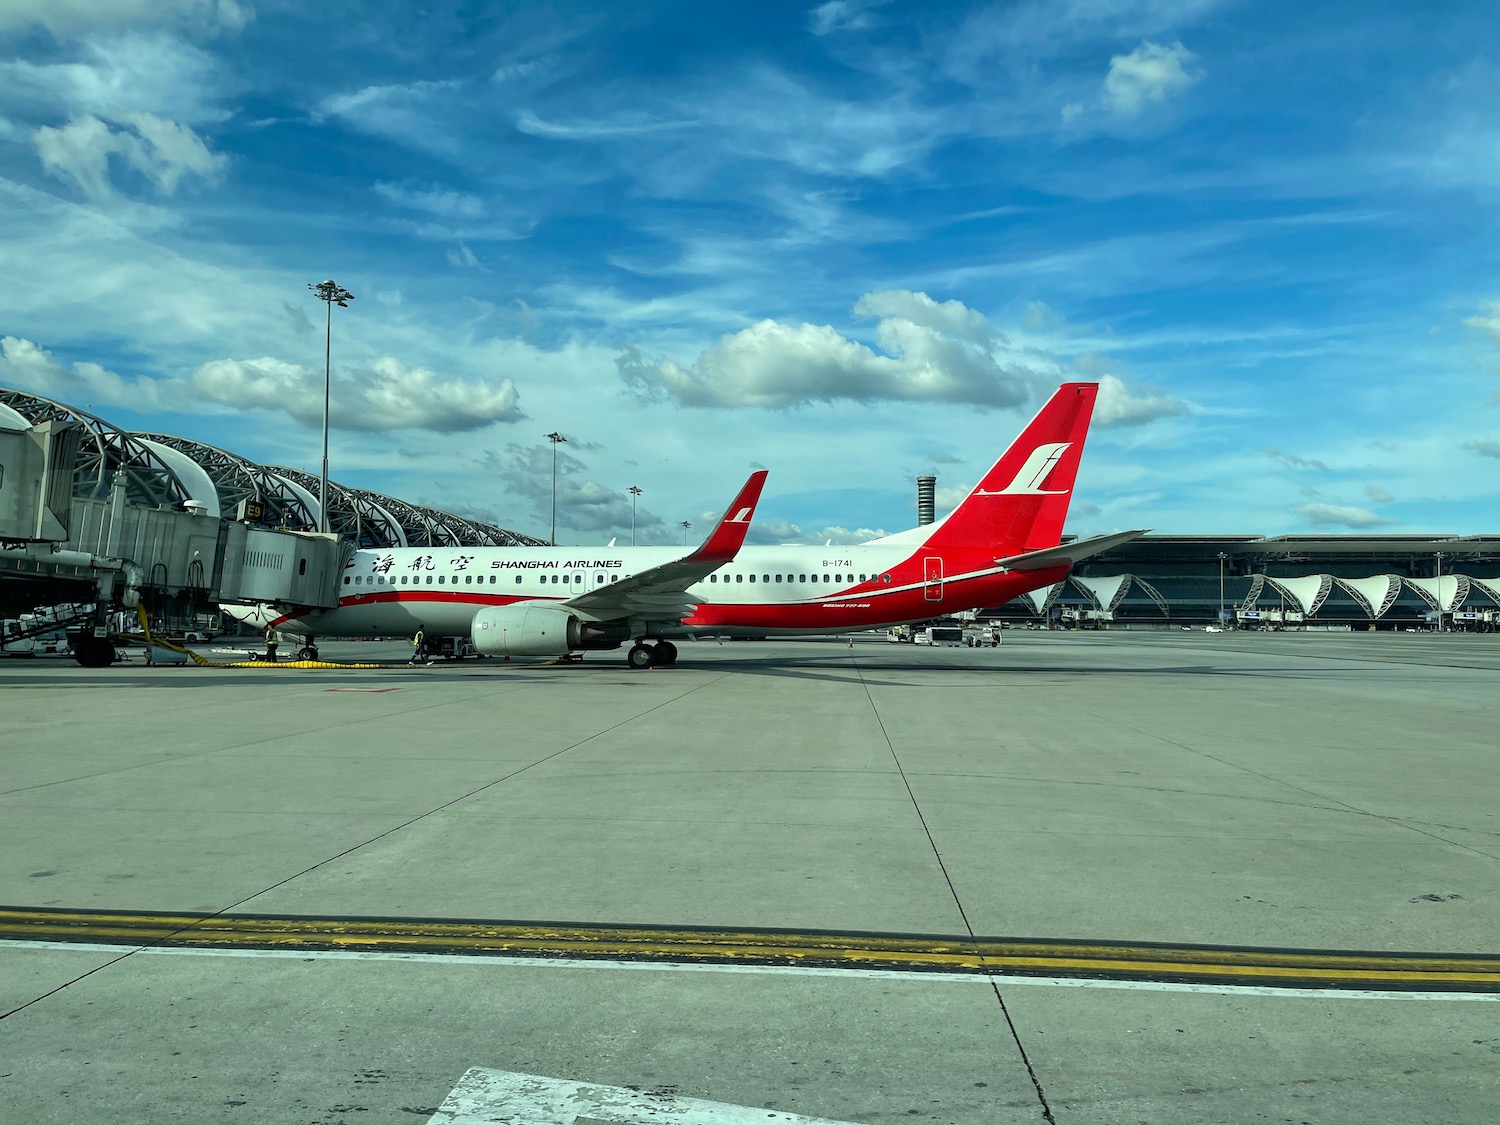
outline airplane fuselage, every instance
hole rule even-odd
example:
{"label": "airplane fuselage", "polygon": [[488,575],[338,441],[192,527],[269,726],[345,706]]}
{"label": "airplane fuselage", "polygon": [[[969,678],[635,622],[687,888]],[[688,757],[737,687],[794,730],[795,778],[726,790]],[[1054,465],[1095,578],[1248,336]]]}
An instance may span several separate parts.
{"label": "airplane fuselage", "polygon": [[[650,634],[658,637],[805,635],[829,634],[927,619],[962,609],[998,605],[1023,592],[1062,578],[1068,568],[995,574],[994,554],[977,551],[935,551],[909,545],[744,547],[733,560],[687,590],[697,609],[684,619],[650,622]],[[400,548],[357,551],[342,575],[338,608],[289,616],[285,627],[321,635],[409,635],[420,622],[432,636],[468,637],[475,613],[484,607],[543,601],[561,602],[681,557],[682,549],[653,547],[564,548],[544,547]]]}

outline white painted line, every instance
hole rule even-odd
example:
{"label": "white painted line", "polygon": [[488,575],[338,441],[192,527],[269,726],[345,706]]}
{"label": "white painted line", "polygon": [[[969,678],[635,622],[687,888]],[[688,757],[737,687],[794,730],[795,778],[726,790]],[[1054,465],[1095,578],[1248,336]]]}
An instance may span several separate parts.
{"label": "white painted line", "polygon": [[476,1067],[466,1071],[428,1125],[584,1125],[671,1125],[799,1125],[848,1125],[852,1123],[678,1096],[672,1086],[643,1090],[593,1084]]}
{"label": "white painted line", "polygon": [[625,960],[416,953],[383,951],[306,950],[130,946],[90,943],[29,941],[0,938],[0,948],[150,955],[406,962],[525,968],[809,976],[977,985],[1009,988],[1018,985],[1095,989],[1155,991],[1254,996],[1381,1000],[1426,1000],[1500,1002],[1500,994],[1445,991],[1368,990],[1333,988],[1307,988],[1061,977],[985,975],[936,971],[845,969],[817,966],[655,962]]}

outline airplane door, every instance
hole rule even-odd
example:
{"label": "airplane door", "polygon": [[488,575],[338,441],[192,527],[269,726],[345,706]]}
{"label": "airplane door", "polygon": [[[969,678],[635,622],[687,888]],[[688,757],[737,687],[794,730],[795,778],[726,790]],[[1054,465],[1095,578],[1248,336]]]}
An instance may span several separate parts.
{"label": "airplane door", "polygon": [[943,559],[939,556],[924,557],[924,599],[930,601],[940,601],[943,596],[942,582],[943,578]]}

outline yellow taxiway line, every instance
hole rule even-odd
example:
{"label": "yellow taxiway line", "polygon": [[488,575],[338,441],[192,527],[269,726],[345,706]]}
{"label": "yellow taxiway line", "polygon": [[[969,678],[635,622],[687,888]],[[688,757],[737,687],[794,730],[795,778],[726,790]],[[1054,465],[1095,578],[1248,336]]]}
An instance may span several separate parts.
{"label": "yellow taxiway line", "polygon": [[217,915],[0,907],[0,940],[206,949],[323,950],[622,960],[684,964],[797,965],[868,971],[937,971],[995,977],[1030,976],[1275,987],[1442,991],[1500,994],[1500,955],[1282,949],[1117,942],[1038,940],[857,933],[696,929],[479,921]]}

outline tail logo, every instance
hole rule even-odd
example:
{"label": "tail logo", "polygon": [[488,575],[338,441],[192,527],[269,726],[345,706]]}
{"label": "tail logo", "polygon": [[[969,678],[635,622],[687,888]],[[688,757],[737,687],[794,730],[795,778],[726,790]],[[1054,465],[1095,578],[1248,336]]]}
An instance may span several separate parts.
{"label": "tail logo", "polygon": [[1040,487],[1071,445],[1071,441],[1045,444],[1034,449],[1008,486],[998,491],[979,490],[976,495],[987,496],[1010,495],[1052,495],[1065,494],[1068,489],[1046,490]]}
{"label": "tail logo", "polygon": [[734,517],[726,522],[731,523],[748,523],[752,509],[748,507],[739,510]]}

